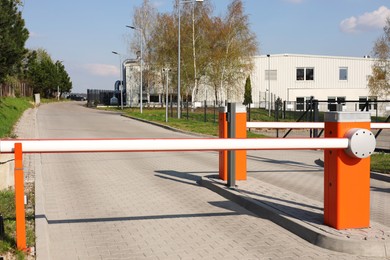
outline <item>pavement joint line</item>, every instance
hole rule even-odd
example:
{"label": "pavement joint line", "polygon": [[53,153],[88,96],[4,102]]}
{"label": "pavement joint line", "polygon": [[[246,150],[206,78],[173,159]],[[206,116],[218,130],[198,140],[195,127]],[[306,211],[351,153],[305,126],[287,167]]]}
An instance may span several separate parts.
{"label": "pavement joint line", "polygon": [[[302,220],[264,202],[255,199],[247,193],[243,193],[243,189],[229,189],[224,181],[205,176],[199,182],[199,184],[238,204],[258,216],[269,220],[295,234],[307,241],[317,246],[327,249],[340,252],[365,256],[384,257],[390,257],[390,253],[388,250],[390,247],[390,228],[371,221],[371,227],[368,229],[361,229],[342,231],[335,230],[331,233],[326,231],[333,230],[329,227],[323,228],[324,224],[317,224]],[[383,232],[385,237],[376,237],[366,240],[357,237],[366,235],[367,232],[372,232],[373,228],[378,233]],[[253,178],[249,178],[244,182],[251,182],[256,185],[263,184],[262,182]],[[343,233],[351,233],[352,235],[347,239]],[[288,191],[291,197],[296,194]]]}

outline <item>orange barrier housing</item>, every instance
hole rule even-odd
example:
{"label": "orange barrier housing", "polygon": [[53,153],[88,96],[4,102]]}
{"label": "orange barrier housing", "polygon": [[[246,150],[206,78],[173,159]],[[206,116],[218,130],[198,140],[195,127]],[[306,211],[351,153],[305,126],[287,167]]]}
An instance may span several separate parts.
{"label": "orange barrier housing", "polygon": [[[323,223],[337,229],[364,228],[369,227],[370,221],[370,158],[359,159],[348,156],[344,150],[336,149],[324,149],[324,222]],[[330,112],[325,114],[325,137],[331,138],[340,137],[344,137],[347,131],[353,128],[359,128],[370,129],[370,114],[359,112]]]}
{"label": "orange barrier housing", "polygon": [[[236,180],[247,180],[247,164],[246,157],[247,153],[245,150],[236,151],[236,164],[235,162],[236,170]],[[247,138],[246,129],[246,110],[244,106],[237,106],[236,111],[236,138]],[[227,107],[221,107],[219,113],[219,138],[228,138],[228,133],[227,126],[228,124],[226,116],[227,112]],[[227,161],[228,155],[227,151],[219,151],[219,179],[227,181]]]}
{"label": "orange barrier housing", "polygon": [[14,173],[15,185],[15,196],[16,218],[16,238],[17,248],[20,250],[26,250],[26,231],[25,218],[24,195],[24,179],[23,164],[22,143],[15,143],[14,149],[15,163]]}

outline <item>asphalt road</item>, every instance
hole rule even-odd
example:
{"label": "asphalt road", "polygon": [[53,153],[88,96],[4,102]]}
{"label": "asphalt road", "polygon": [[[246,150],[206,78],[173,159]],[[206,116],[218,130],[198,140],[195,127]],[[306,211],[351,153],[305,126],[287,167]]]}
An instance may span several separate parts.
{"label": "asphalt road", "polygon": [[[196,184],[197,177],[218,173],[218,157],[216,152],[202,152],[158,153],[105,153],[43,154],[36,157],[37,259],[223,259],[364,259],[360,257],[330,251],[314,246],[265,219],[258,218],[239,206]],[[118,114],[85,108],[81,102],[68,102],[40,106],[36,114],[36,137],[41,138],[142,138],[181,138],[189,136],[119,116]],[[255,152],[249,154],[248,169],[253,176],[279,185],[320,199],[322,179],[319,166],[314,163],[320,153],[297,152],[291,157],[287,153],[279,154]],[[270,168],[273,172],[267,173],[267,167],[275,164],[281,169]],[[389,192],[385,186],[380,192]]]}

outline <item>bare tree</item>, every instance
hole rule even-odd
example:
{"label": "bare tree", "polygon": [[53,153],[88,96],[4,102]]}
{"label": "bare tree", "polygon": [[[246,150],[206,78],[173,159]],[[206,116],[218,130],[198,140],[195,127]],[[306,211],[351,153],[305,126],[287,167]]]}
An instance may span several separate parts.
{"label": "bare tree", "polygon": [[249,24],[249,20],[248,16],[244,14],[244,8],[241,0],[233,0],[229,6],[227,14],[223,19],[215,18],[210,31],[211,44],[209,77],[213,86],[216,100],[222,100],[225,93],[225,99],[233,101],[232,98],[244,93],[241,87],[246,77],[253,68],[253,57],[258,51],[256,36],[250,31]]}
{"label": "bare tree", "polygon": [[211,20],[212,7],[209,1],[200,3],[194,1],[188,5],[190,8],[182,8],[181,15],[181,60],[183,75],[183,81],[184,85],[183,92],[187,97],[191,94],[192,100],[190,101],[194,102],[197,93],[199,89],[199,82],[205,75],[205,71],[207,67],[208,63],[207,57],[209,54],[207,34],[208,26]]}
{"label": "bare tree", "polygon": [[132,24],[137,30],[131,40],[129,45],[130,51],[136,53],[138,58],[142,57],[139,57],[141,49],[141,40],[143,45],[142,56],[143,61],[145,65],[143,69],[144,70],[143,81],[146,86],[147,95],[148,103],[150,100],[150,93],[151,89],[155,76],[150,66],[151,62],[151,55],[150,46],[153,38],[153,33],[155,29],[157,20],[157,12],[156,8],[152,6],[149,0],[143,0],[142,6],[134,8],[134,14],[132,20]]}
{"label": "bare tree", "polygon": [[370,93],[371,95],[380,97],[381,98],[386,98],[390,93],[390,31],[390,16],[386,20],[386,24],[383,29],[384,33],[376,41],[373,48],[373,54],[375,58],[374,66],[373,64],[372,69],[372,74],[369,78],[368,87],[369,85]]}

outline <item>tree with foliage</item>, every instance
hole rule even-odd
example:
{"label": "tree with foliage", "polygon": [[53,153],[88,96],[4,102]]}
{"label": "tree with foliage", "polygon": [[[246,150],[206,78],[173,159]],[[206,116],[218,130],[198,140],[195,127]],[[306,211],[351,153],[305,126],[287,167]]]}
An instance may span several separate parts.
{"label": "tree with foliage", "polygon": [[257,43],[255,34],[250,31],[249,24],[249,16],[244,14],[244,7],[241,0],[233,0],[229,6],[227,14],[223,19],[216,18],[210,30],[212,40],[210,48],[212,51],[210,54],[211,64],[209,74],[210,80],[214,88],[215,95],[216,100],[222,100],[224,93],[226,99],[232,101],[232,97],[237,95],[241,85],[246,76],[253,68],[253,63],[252,58],[258,51]]}
{"label": "tree with foliage", "polygon": [[35,59],[30,62],[28,70],[28,78],[30,83],[33,87],[35,93],[40,93],[43,97],[48,98],[54,97],[57,92],[57,88],[59,87],[61,93],[66,92],[70,92],[72,87],[72,83],[68,74],[65,69],[64,65],[58,61],[55,64],[52,60],[50,56],[46,51],[42,49],[37,49]]}
{"label": "tree with foliage", "polygon": [[55,66],[56,64],[56,72],[57,76],[56,76],[59,93],[58,93],[60,97],[63,93],[67,93],[71,92],[72,87],[72,83],[70,78],[66,70],[65,71],[65,67],[60,61],[56,61]]}
{"label": "tree with foliage", "polygon": [[15,0],[1,0],[0,5],[0,84],[4,82],[5,78],[9,75],[13,75],[18,73],[21,63],[27,52],[25,48],[25,43],[28,38],[29,34],[28,30],[25,28],[25,24],[21,13],[18,9],[19,1]]}
{"label": "tree with foliage", "polygon": [[390,95],[390,16],[386,20],[386,24],[383,29],[384,33],[376,41],[373,48],[373,54],[375,59],[374,64],[372,67],[372,74],[369,78],[368,87],[369,85],[370,93],[371,95],[376,96],[380,98],[387,98],[388,95]]}
{"label": "tree with foliage", "polygon": [[181,13],[180,48],[181,94],[192,97],[192,102],[197,94],[200,83],[205,86],[213,86],[216,102],[234,96],[243,95],[242,84],[253,67],[252,57],[257,53],[257,44],[255,35],[250,31],[248,17],[244,12],[242,0],[231,0],[226,17],[212,17],[212,6],[210,2],[205,1],[201,3],[195,2],[181,3],[177,0],[174,14],[157,14],[156,22],[149,41],[146,44],[150,53],[148,61],[155,71],[168,67],[172,68],[172,84],[177,85],[177,70],[178,48],[178,7]]}
{"label": "tree with foliage", "polygon": [[253,104],[252,95],[252,90],[250,76],[248,76],[246,80],[245,87],[244,97],[244,101],[243,104],[246,105],[246,106],[251,104],[252,102]]}

